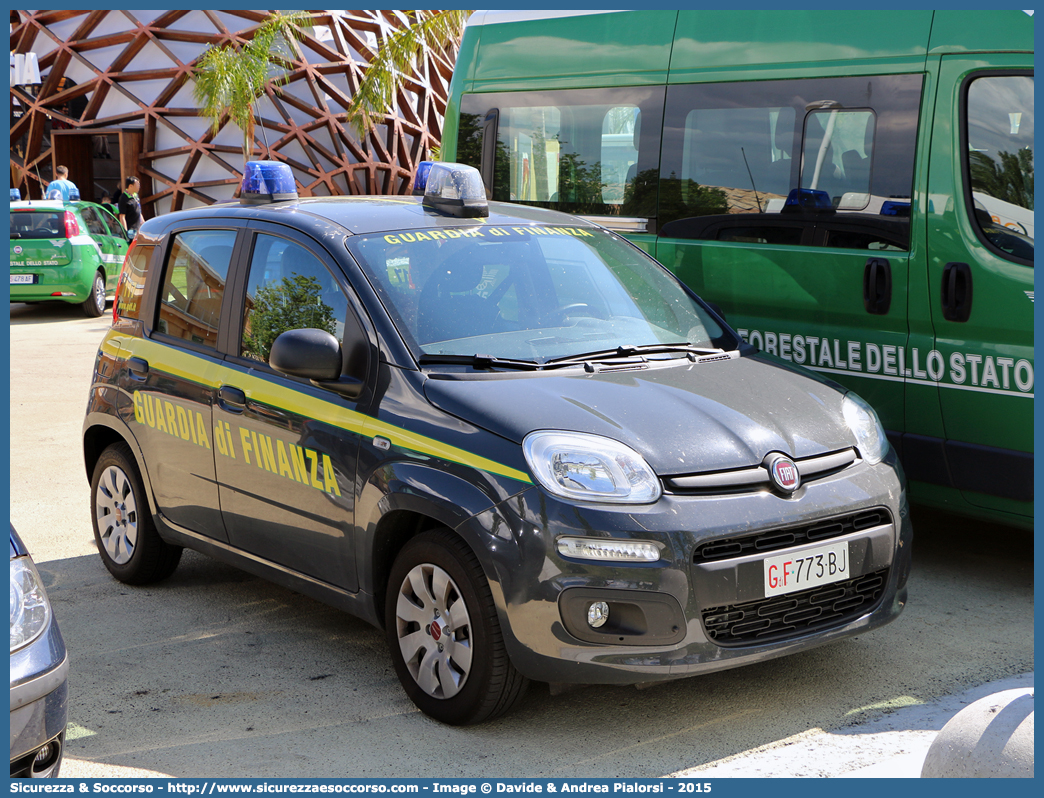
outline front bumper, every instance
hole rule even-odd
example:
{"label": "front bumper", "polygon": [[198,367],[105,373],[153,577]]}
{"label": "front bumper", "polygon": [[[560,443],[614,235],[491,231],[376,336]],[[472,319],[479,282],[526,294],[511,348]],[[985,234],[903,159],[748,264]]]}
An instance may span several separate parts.
{"label": "front bumper", "polygon": [[68,710],[67,692],[68,658],[58,626],[53,621],[47,631],[29,646],[16,652],[11,656],[10,729],[10,758],[12,778],[33,777],[57,777],[64,752],[64,742]]}
{"label": "front bumper", "polygon": [[[873,467],[860,462],[835,475],[808,483],[788,498],[764,491],[716,495],[665,495],[654,505],[624,508],[582,507],[558,501],[535,487],[499,507],[510,519],[516,546],[491,545],[502,595],[501,616],[513,664],[525,675],[541,681],[572,683],[633,683],[676,678],[735,667],[793,653],[880,627],[898,616],[906,601],[912,539],[912,528],[899,467],[892,456]],[[797,536],[792,546],[702,562],[696,551],[709,542],[774,537],[774,533],[817,528],[836,519],[867,519],[827,540],[847,542],[851,556],[850,579],[827,586],[829,591],[805,591],[765,598],[764,558],[814,548],[818,543]],[[593,535],[650,540],[663,544],[662,560],[652,564],[610,564],[562,558],[555,550],[555,539],[563,535]],[[586,622],[586,608],[596,600],[606,601],[618,624],[592,629]],[[808,617],[823,602],[825,595],[841,609],[818,620],[789,626],[774,617]],[[773,616],[771,628],[756,629],[765,615]]]}

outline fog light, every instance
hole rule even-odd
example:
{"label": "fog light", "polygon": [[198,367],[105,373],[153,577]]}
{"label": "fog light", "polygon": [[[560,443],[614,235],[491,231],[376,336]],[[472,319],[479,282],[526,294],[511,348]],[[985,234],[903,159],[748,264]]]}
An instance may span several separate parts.
{"label": "fog light", "polygon": [[598,628],[604,625],[608,621],[609,613],[609,607],[607,603],[603,601],[596,601],[589,606],[587,614],[587,618],[589,625],[593,628]]}
{"label": "fog light", "polygon": [[39,765],[47,761],[52,755],[53,743],[47,743],[40,749],[35,758],[35,764]]}

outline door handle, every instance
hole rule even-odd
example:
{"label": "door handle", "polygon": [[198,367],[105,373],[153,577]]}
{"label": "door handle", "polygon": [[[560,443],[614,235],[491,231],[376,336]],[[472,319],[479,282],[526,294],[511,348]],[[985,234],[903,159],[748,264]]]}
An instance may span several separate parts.
{"label": "door handle", "polygon": [[219,390],[218,395],[219,403],[222,408],[229,412],[236,413],[241,413],[245,410],[247,401],[245,394],[241,389],[229,386],[222,386]]}
{"label": "door handle", "polygon": [[132,357],[127,360],[126,365],[128,371],[132,377],[137,380],[144,380],[149,372],[149,365],[147,361],[139,357]]}
{"label": "door handle", "polygon": [[942,278],[941,297],[943,314],[945,319],[956,322],[967,322],[970,317],[972,302],[972,275],[970,267],[967,263],[951,262],[944,267]]}
{"label": "door handle", "polygon": [[863,291],[864,307],[868,313],[876,315],[884,315],[888,313],[892,294],[892,278],[890,264],[888,260],[880,258],[869,258],[865,264],[863,283]]}

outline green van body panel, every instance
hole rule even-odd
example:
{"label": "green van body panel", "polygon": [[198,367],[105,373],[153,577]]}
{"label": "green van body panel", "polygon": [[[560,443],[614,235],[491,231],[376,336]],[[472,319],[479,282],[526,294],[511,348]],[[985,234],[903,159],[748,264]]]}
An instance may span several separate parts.
{"label": "green van body panel", "polygon": [[[562,91],[560,108],[568,109],[568,91],[663,85],[666,91],[658,175],[658,219],[649,219],[648,230],[613,226],[609,217],[584,210],[662,262],[703,298],[718,305],[728,322],[756,347],[824,374],[860,394],[874,406],[907,468],[913,501],[1026,528],[1032,527],[1033,375],[1033,260],[1006,255],[990,243],[971,212],[962,123],[970,78],[1021,75],[1033,78],[1033,18],[1020,10],[760,11],[756,14],[697,10],[568,15],[476,13],[466,31],[451,86],[442,151],[443,160],[470,163],[462,149],[461,113],[486,113],[482,94],[540,92],[543,99]],[[730,241],[665,233],[664,192],[668,174],[681,160],[671,136],[671,100],[702,84],[736,83],[738,91],[757,82],[863,78],[867,78],[865,113],[874,115],[867,131],[882,137],[888,126],[872,83],[908,76],[919,81],[919,103],[902,123],[913,153],[910,197],[892,193],[885,197],[908,207],[908,241],[882,248],[827,245],[830,239],[762,244],[740,234]],[[967,320],[947,320],[942,299],[956,265],[971,274],[971,312]],[[885,313],[871,312],[863,293],[874,259],[891,274],[890,302]],[[834,96],[813,97],[829,113]],[[752,192],[761,212],[763,201],[752,173]],[[544,206],[565,210],[556,192]],[[618,215],[647,217],[647,213],[628,213],[626,199]],[[840,107],[857,111],[865,104],[845,102]],[[1022,125],[1032,131],[1032,109]],[[505,123],[496,115],[487,131]]]}

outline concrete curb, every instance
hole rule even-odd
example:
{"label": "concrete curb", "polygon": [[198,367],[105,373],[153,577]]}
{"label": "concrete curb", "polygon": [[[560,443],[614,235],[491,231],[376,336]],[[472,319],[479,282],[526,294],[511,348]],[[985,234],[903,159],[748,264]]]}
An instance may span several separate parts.
{"label": "concrete curb", "polygon": [[1034,691],[1031,687],[1004,691],[980,699],[962,710],[944,726],[929,749],[921,773],[922,778],[1034,778]]}

